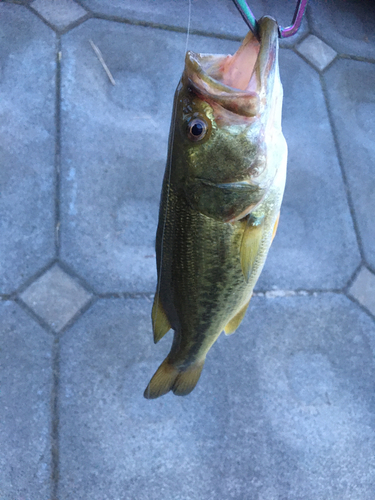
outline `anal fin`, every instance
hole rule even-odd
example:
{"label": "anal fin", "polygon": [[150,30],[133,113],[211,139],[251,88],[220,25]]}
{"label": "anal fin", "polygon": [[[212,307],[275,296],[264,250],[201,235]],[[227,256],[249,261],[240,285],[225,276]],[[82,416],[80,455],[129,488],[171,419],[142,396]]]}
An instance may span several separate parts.
{"label": "anal fin", "polygon": [[242,321],[249,305],[250,299],[240,310],[227,324],[224,329],[225,334],[228,335],[234,333]]}
{"label": "anal fin", "polygon": [[153,328],[154,342],[157,343],[171,328],[171,326],[165,312],[159,297],[158,293],[156,293],[154,299],[152,310],[152,322]]}

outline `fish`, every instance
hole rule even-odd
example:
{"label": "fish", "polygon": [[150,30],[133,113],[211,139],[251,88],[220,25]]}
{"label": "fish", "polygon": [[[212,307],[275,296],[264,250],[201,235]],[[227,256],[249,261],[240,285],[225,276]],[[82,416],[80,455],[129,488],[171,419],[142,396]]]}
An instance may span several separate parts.
{"label": "fish", "polygon": [[173,343],[169,353],[151,379],[144,393],[146,399],[155,399],[171,391],[180,397],[189,394],[198,382],[209,350],[223,331],[228,335],[236,330],[244,317],[277,228],[286,178],[287,146],[281,127],[283,90],[279,75],[278,54],[278,26],[273,18],[266,16],[259,20],[259,39],[250,31],[234,55],[217,55],[186,52],[184,71],[175,93],[169,140],[168,154],[162,189],[156,238],[157,287],[151,312],[154,342],[159,342],[170,329],[174,330]]}

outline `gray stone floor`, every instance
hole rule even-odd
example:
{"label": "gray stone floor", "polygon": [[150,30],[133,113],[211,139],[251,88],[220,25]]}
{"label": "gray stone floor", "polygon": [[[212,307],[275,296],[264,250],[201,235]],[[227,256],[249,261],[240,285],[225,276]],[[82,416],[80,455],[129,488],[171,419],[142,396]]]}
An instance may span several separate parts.
{"label": "gray stone floor", "polygon": [[[375,500],[375,490],[375,90],[375,3],[367,0],[311,0],[300,33],[281,44],[280,65],[285,94],[283,125],[289,148],[288,179],[278,232],[246,317],[235,336],[221,337],[212,349],[196,391],[184,399],[169,394],[155,401],[144,400],[142,393],[151,376],[170,348],[171,334],[155,347],[152,340],[150,314],[156,279],[154,241],[174,90],[183,68],[189,7],[187,0],[17,0],[0,3],[0,491],[0,500],[243,500]],[[234,53],[247,29],[231,0],[191,0],[191,22],[188,48],[199,52]],[[284,26],[290,22],[294,8],[293,0],[248,0],[256,15],[273,14]],[[89,41],[98,47],[116,83],[111,83]]]}

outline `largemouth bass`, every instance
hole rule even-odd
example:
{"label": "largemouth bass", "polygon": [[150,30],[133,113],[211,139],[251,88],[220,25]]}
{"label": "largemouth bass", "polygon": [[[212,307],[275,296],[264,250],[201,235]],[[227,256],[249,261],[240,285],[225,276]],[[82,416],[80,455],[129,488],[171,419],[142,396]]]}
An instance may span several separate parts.
{"label": "largemouth bass", "polygon": [[187,53],[184,72],[176,90],[169,141],[169,150],[162,191],[156,242],[158,281],[152,312],[154,340],[156,344],[171,328],[175,331],[171,350],[152,378],[143,395],[147,398],[157,398],[171,390],[177,395],[186,395],[193,390],[200,376],[207,353],[222,331],[229,334],[234,332],[245,315],[254,287],[264,265],[267,254],[276,231],[285,183],[287,148],[281,128],[282,89],[278,66],[278,26],[272,18],[264,17],[259,22],[260,43],[250,31],[234,56]]}

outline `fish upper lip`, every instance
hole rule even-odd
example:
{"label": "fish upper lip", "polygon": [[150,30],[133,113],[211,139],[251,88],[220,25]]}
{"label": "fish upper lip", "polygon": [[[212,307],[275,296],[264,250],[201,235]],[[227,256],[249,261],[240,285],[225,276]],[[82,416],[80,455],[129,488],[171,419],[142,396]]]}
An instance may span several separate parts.
{"label": "fish upper lip", "polygon": [[198,54],[188,50],[185,61],[185,70],[182,78],[194,91],[209,102],[213,102],[238,115],[251,118],[258,115],[266,104],[265,100],[268,94],[272,92],[273,82],[272,76],[277,65],[278,29],[276,21],[272,18],[265,16],[259,20],[261,40],[260,48],[251,79],[255,76],[256,80],[256,90],[242,90],[231,87],[210,75],[209,67],[214,68],[218,71],[219,66],[226,56],[212,56],[204,54]]}

